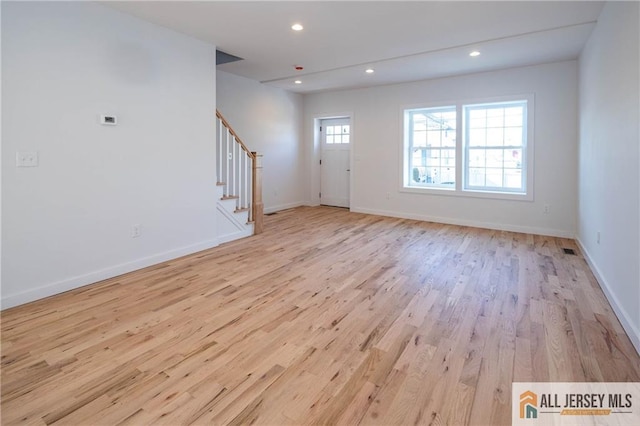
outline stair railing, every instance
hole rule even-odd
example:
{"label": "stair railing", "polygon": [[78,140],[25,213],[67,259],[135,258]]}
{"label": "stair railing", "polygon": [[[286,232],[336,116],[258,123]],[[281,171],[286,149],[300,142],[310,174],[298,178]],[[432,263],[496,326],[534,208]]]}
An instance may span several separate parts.
{"label": "stair railing", "polygon": [[223,187],[223,199],[236,199],[236,211],[249,210],[249,221],[254,223],[254,234],[262,233],[263,227],[262,174],[262,155],[255,152],[250,151],[219,111],[216,110],[217,124],[217,141],[216,145],[217,157],[217,184]]}

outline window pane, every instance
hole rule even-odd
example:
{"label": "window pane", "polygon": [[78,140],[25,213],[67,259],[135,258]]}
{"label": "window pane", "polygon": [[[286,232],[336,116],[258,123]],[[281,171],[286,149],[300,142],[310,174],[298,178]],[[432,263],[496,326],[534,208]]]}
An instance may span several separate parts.
{"label": "window pane", "polygon": [[346,134],[342,136],[342,143],[344,144],[346,144],[350,143],[350,135],[348,134]]}
{"label": "window pane", "polygon": [[435,131],[431,130],[427,132],[427,141],[428,145],[435,147],[439,147],[441,146],[440,142],[441,138],[441,131],[439,130]]}
{"label": "window pane", "polygon": [[448,111],[443,111],[442,114],[442,119],[445,121],[447,125],[455,129],[456,125],[456,112],[455,110],[452,110]]}
{"label": "window pane", "polygon": [[333,135],[335,132],[335,126],[327,126],[327,135]]}
{"label": "window pane", "polygon": [[517,115],[506,115],[505,118],[505,127],[515,127],[522,126],[523,122],[523,118],[521,113]]}
{"label": "window pane", "polygon": [[478,186],[482,187],[485,186],[485,169],[483,168],[470,168],[469,171],[469,185],[472,186]]}
{"label": "window pane", "polygon": [[484,109],[474,108],[476,109],[469,109],[469,118],[472,120],[476,119],[477,120],[485,120],[487,115],[486,110]]}
{"label": "window pane", "polygon": [[485,149],[470,149],[468,154],[469,166],[472,167],[485,167]]}
{"label": "window pane", "polygon": [[487,128],[487,146],[503,146],[504,131],[502,128]]}
{"label": "window pane", "polygon": [[413,167],[412,172],[411,180],[416,183],[424,183],[425,180],[424,167]]}
{"label": "window pane", "polygon": [[496,109],[494,110],[489,110],[487,120],[487,127],[496,128],[498,127],[501,128],[504,126],[504,121],[503,110],[501,109]]}
{"label": "window pane", "polygon": [[350,132],[350,126],[348,125],[343,125],[342,128],[342,133],[345,134],[349,134]]}
{"label": "window pane", "polygon": [[471,129],[469,133],[468,142],[469,146],[486,146],[486,131],[483,127],[482,129]]}
{"label": "window pane", "polygon": [[503,150],[493,149],[487,149],[486,152],[486,167],[490,167],[501,168],[503,167]]}
{"label": "window pane", "polygon": [[455,167],[455,150],[453,149],[443,149],[441,152],[441,164],[442,166],[451,167],[451,168]]}
{"label": "window pane", "polygon": [[498,188],[503,186],[503,173],[502,169],[494,168],[486,168],[486,181],[485,186],[490,187]]}
{"label": "window pane", "polygon": [[327,134],[326,139],[326,143],[329,144],[333,144],[334,142],[334,136],[329,134]]}
{"label": "window pane", "polygon": [[437,177],[438,176],[437,169],[433,168],[427,168],[425,171],[425,183],[430,184],[434,184],[439,183],[439,181]]}
{"label": "window pane", "polygon": [[512,127],[508,128],[505,128],[504,132],[505,146],[522,146],[523,138],[523,131],[522,127]]}
{"label": "window pane", "polygon": [[442,123],[441,114],[437,112],[433,112],[435,113],[431,113],[427,114],[427,128],[430,130],[437,129],[441,129],[442,127]]}
{"label": "window pane", "polygon": [[427,150],[426,165],[429,166],[438,166],[440,165],[440,161],[439,150]]}
{"label": "window pane", "polygon": [[413,120],[413,127],[414,131],[426,131],[426,118],[424,115],[420,114],[415,114],[412,116]]}
{"label": "window pane", "polygon": [[521,106],[511,107],[505,108],[505,126],[522,126],[523,122],[523,118],[524,108]]}
{"label": "window pane", "polygon": [[456,145],[456,137],[455,139],[456,134],[455,129],[450,129],[452,130],[446,130],[443,135],[442,142],[442,146],[445,147],[455,147]]}
{"label": "window pane", "polygon": [[455,168],[453,167],[447,168],[449,167],[445,167],[441,168],[441,181],[440,183],[444,185],[448,185],[452,186],[455,185]]}
{"label": "window pane", "polygon": [[469,128],[472,129],[485,129],[486,127],[486,119],[484,118],[471,118],[469,121]]}
{"label": "window pane", "polygon": [[509,169],[505,169],[504,174],[504,187],[514,189],[521,189],[523,185],[522,178],[522,174],[521,170]]}
{"label": "window pane", "polygon": [[512,169],[520,169],[522,166],[521,162],[522,160],[522,149],[504,149],[504,167]]}
{"label": "window pane", "polygon": [[414,132],[413,137],[413,146],[416,147],[426,147],[427,143],[426,138],[427,132],[423,131],[417,131],[419,132]]}

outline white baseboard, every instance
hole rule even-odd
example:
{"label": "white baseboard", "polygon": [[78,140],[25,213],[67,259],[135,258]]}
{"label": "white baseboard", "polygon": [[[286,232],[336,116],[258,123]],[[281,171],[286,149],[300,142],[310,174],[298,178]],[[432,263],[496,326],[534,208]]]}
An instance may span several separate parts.
{"label": "white baseboard", "polygon": [[354,212],[408,219],[418,220],[445,224],[474,227],[506,231],[532,234],[575,239],[575,232],[554,229],[523,226],[488,222],[484,222],[425,215],[413,214],[356,207],[352,207],[350,211]]}
{"label": "white baseboard", "polygon": [[265,205],[264,212],[266,214],[297,207],[308,205],[307,203],[300,201],[301,202],[296,202],[283,204],[272,206],[266,207]]}
{"label": "white baseboard", "polygon": [[5,296],[3,295],[1,301],[1,308],[5,309],[27,303],[64,292],[130,272],[163,262],[218,246],[217,240],[208,240],[197,244],[172,250],[110,267],[79,276],[73,277],[19,293]]}
{"label": "white baseboard", "polygon": [[640,330],[635,326],[633,321],[629,314],[622,306],[619,300],[611,288],[609,284],[595,263],[579,237],[576,238],[577,243],[594,275],[620,322],[629,337],[639,355],[640,353]]}
{"label": "white baseboard", "polygon": [[218,237],[218,243],[221,244],[243,238],[253,235],[253,225],[247,226],[243,230],[239,230],[235,232],[223,235]]}

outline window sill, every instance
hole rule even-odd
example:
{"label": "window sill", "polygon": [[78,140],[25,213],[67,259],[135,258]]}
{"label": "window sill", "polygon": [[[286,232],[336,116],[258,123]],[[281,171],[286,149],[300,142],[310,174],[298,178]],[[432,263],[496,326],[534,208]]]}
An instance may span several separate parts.
{"label": "window sill", "polygon": [[404,186],[400,188],[400,193],[408,193],[428,195],[449,196],[500,200],[523,201],[533,201],[533,196],[532,192],[527,194],[519,193],[508,193],[471,190],[459,190],[455,188],[414,187],[408,187]]}

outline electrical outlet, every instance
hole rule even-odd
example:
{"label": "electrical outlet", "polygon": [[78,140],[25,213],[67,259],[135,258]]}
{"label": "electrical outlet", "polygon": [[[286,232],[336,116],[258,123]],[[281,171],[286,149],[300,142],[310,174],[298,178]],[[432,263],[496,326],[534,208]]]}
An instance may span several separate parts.
{"label": "electrical outlet", "polygon": [[16,152],[16,167],[38,167],[38,151],[33,151],[31,152]]}
{"label": "electrical outlet", "polygon": [[100,123],[103,125],[117,126],[117,117],[114,115],[101,115],[100,118]]}
{"label": "electrical outlet", "polygon": [[545,214],[549,214],[550,212],[550,205],[546,204],[544,206],[544,210],[543,210]]}
{"label": "electrical outlet", "polygon": [[132,238],[136,238],[140,237],[141,233],[141,226],[140,224],[136,224],[132,226],[131,236]]}
{"label": "electrical outlet", "polygon": [[233,160],[233,155],[230,151],[228,154],[228,160]]}

